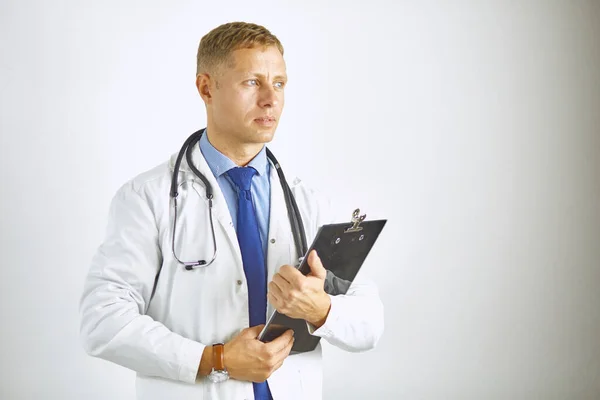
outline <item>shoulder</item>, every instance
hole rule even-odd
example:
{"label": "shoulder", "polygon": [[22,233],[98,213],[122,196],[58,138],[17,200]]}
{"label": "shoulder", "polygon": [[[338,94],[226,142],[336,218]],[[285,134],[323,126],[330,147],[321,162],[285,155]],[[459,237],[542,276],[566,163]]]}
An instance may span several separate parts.
{"label": "shoulder", "polygon": [[140,193],[158,185],[164,185],[165,182],[170,182],[172,175],[172,169],[170,166],[170,161],[168,160],[150,169],[140,173],[136,176],[130,179],[132,189]]}
{"label": "shoulder", "polygon": [[331,201],[327,195],[321,191],[311,186],[297,175],[292,175],[292,179],[287,179],[291,190],[301,212],[307,219],[316,223],[316,227],[333,222],[333,217]]}
{"label": "shoulder", "polygon": [[126,181],[117,191],[116,196],[124,197],[138,197],[147,202],[153,208],[157,203],[161,203],[166,200],[168,202],[169,191],[172,174],[171,158],[168,160],[147,170],[140,173]]}

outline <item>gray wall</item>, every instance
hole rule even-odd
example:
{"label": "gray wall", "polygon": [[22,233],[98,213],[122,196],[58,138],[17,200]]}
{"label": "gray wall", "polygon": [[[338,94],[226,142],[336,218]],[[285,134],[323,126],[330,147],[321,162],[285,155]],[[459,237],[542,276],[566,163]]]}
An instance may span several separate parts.
{"label": "gray wall", "polygon": [[600,5],[599,1],[345,2],[246,2],[223,6],[180,1],[3,1],[0,6],[0,160],[2,173],[0,267],[0,399],[133,399],[133,372],[85,355],[78,342],[78,301],[89,262],[103,235],[110,198],[126,179],[165,160],[191,132],[205,124],[203,105],[194,88],[195,53],[200,36],[225,21],[246,20],[264,24],[284,41],[289,78],[286,109],[275,140],[270,146],[290,175],[293,171],[335,200],[343,220],[358,206],[372,218],[385,217],[390,220],[362,272],[377,281],[386,309],[386,331],[376,351],[350,355],[328,345],[325,349],[325,399],[600,399]]}

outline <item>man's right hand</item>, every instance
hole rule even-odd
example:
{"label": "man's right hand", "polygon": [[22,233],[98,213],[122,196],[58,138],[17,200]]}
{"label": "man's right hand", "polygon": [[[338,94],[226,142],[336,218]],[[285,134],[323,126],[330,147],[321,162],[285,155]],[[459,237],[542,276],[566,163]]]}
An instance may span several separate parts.
{"label": "man's right hand", "polygon": [[239,380],[255,382],[263,382],[269,378],[273,372],[280,368],[286,358],[289,354],[294,342],[293,331],[289,330],[269,343],[264,343],[256,339],[265,325],[260,325],[253,327],[247,328],[242,331],[235,337],[224,345],[224,360],[225,366],[231,378]]}

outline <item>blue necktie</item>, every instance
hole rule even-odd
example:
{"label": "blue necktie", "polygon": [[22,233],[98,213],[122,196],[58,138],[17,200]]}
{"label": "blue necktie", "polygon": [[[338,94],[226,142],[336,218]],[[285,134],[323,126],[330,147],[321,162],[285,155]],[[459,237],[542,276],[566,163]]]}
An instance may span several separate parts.
{"label": "blue necktie", "polygon": [[[251,182],[253,177],[257,172],[253,167],[235,167],[226,172],[238,189],[237,230],[237,235],[242,257],[244,271],[248,285],[249,307],[249,319],[250,327],[266,323],[267,291],[267,280],[266,267],[256,214],[253,205],[251,191]],[[254,394],[256,400],[273,400],[266,381],[261,383],[253,383]]]}

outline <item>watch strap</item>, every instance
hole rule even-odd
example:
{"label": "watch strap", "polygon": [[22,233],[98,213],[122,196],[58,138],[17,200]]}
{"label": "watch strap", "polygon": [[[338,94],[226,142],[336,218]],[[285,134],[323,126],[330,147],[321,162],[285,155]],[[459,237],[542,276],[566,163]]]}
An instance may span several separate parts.
{"label": "watch strap", "polygon": [[224,344],[222,343],[215,343],[217,344],[213,344],[213,361],[214,369],[217,371],[223,371],[225,370],[224,359]]}

